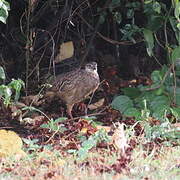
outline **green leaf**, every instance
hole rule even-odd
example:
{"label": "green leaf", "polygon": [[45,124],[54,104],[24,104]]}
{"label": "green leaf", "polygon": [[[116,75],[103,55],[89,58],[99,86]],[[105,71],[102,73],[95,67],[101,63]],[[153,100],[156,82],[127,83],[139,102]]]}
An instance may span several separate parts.
{"label": "green leaf", "polygon": [[180,46],[176,47],[172,52],[172,54],[171,58],[173,62],[177,61],[177,59],[180,59]]}
{"label": "green leaf", "polygon": [[141,93],[142,92],[138,89],[140,88],[136,88],[128,87],[126,88],[122,88],[121,90],[123,91],[124,95],[129,96],[127,97],[133,98],[133,99],[138,97]]}
{"label": "green leaf", "polygon": [[12,92],[11,90],[8,86],[2,85],[0,87],[0,95],[3,99],[3,102],[7,107],[10,103]]}
{"label": "green leaf", "polygon": [[0,79],[5,80],[6,76],[5,78],[5,73],[3,68],[4,67],[0,66]]}
{"label": "green leaf", "polygon": [[64,121],[68,119],[65,117],[61,117],[56,119],[55,118],[54,123],[64,122]]}
{"label": "green leaf", "polygon": [[153,100],[152,101],[151,103],[150,101],[150,106],[153,111],[154,111],[160,108],[164,108],[164,106],[170,106],[170,99],[169,101],[168,97],[164,96],[155,96]]}
{"label": "green leaf", "polygon": [[127,14],[127,18],[130,19],[134,17],[134,10],[132,9],[128,9]]}
{"label": "green leaf", "polygon": [[156,0],[153,4],[153,10],[159,14],[160,14],[161,10],[161,6]]}
{"label": "green leaf", "polygon": [[154,15],[152,14],[148,19],[148,21],[146,29],[148,29],[154,32],[158,31],[162,26],[164,22],[164,18],[162,16],[158,15]]}
{"label": "green leaf", "polygon": [[167,113],[170,113],[170,106],[165,104],[159,104],[159,106],[156,106],[154,107],[152,116],[155,118],[160,120],[161,121],[166,121],[166,117]]}
{"label": "green leaf", "polygon": [[127,96],[120,95],[122,96],[118,96],[112,101],[111,106],[115,109],[121,111],[123,113],[129,108],[133,107],[133,103],[131,99]]}
{"label": "green leaf", "polygon": [[166,88],[162,85],[161,87],[155,90],[154,89],[154,93],[158,96],[162,95],[164,93],[165,89]]}
{"label": "green leaf", "polygon": [[9,3],[7,1],[3,0],[1,0],[0,3],[0,21],[4,23],[6,23],[6,20],[8,16],[8,12],[10,9]]}
{"label": "green leaf", "polygon": [[128,108],[124,113],[125,116],[131,117],[135,117],[137,119],[141,116],[141,112],[135,108],[131,107],[133,108]]}
{"label": "green leaf", "polygon": [[179,28],[180,24],[180,23],[177,23],[177,19],[174,17],[169,17],[169,20],[175,34],[175,36],[177,40],[179,45],[180,45],[180,26]]}
{"label": "green leaf", "polygon": [[177,20],[178,18],[179,20],[180,12],[180,2],[176,3],[176,8],[175,6],[174,14]]}
{"label": "green leaf", "polygon": [[15,101],[19,101],[18,100],[20,96],[20,90],[23,89],[21,88],[25,86],[24,82],[21,80],[20,79],[16,80],[12,79],[12,80],[8,85],[8,87],[10,87],[15,90]]}
{"label": "green leaf", "polygon": [[151,30],[147,29],[143,29],[143,32],[146,43],[146,48],[147,52],[150,57],[153,55],[154,41],[153,32]]}
{"label": "green leaf", "polygon": [[174,115],[177,120],[180,119],[180,108],[174,108],[176,107],[170,109],[172,114]]}
{"label": "green leaf", "polygon": [[159,83],[162,79],[163,77],[160,71],[156,70],[152,72],[151,75],[151,79],[153,82],[154,83]]}

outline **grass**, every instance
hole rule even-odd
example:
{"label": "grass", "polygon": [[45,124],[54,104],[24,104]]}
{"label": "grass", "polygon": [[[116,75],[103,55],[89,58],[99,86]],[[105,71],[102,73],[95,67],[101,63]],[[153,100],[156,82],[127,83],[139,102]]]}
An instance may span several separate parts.
{"label": "grass", "polygon": [[55,150],[51,151],[52,150],[45,149],[39,153],[39,150],[30,154],[20,160],[15,158],[8,158],[1,160],[0,165],[0,179],[7,179],[20,180],[29,179],[27,180],[36,179],[40,180],[43,179],[49,179],[72,180],[109,180],[113,179],[117,180],[122,179],[151,179],[156,180],[164,179],[162,180],[180,179],[180,147],[168,147],[162,146],[159,148],[154,147],[151,152],[144,150],[143,146],[139,145],[132,151],[131,160],[127,167],[123,171],[119,173],[112,168],[112,165],[117,163],[117,161],[120,157],[118,153],[113,153],[109,150],[95,150],[89,153],[87,160],[82,162],[77,162],[75,157],[72,155],[63,155],[59,151]]}

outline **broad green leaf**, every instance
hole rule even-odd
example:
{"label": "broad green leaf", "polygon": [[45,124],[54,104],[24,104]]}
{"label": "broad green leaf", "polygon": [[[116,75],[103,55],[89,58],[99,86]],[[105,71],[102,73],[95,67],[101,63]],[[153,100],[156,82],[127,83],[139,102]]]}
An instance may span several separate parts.
{"label": "broad green leaf", "polygon": [[0,79],[5,80],[6,76],[5,78],[5,73],[3,68],[4,67],[0,66]]}
{"label": "broad green leaf", "polygon": [[164,96],[155,96],[153,100],[151,101],[153,102],[150,102],[151,111],[152,110],[154,111],[160,108],[164,108],[164,106],[170,106],[170,99],[169,101],[168,97]]}
{"label": "broad green leaf", "polygon": [[148,29],[154,32],[158,31],[162,26],[164,22],[164,17],[163,17],[159,15],[154,15],[152,14],[148,19],[148,21],[146,29]]}
{"label": "broad green leaf", "polygon": [[164,104],[158,104],[160,105],[156,105],[153,109],[153,114],[151,115],[155,118],[160,120],[161,122],[166,121],[166,117],[167,113],[170,113],[170,106],[167,104],[168,105]]}
{"label": "broad green leaf", "polygon": [[131,117],[135,117],[137,119],[141,116],[141,112],[135,108],[131,107],[133,108],[128,108],[124,113],[125,116]]}
{"label": "broad green leaf", "polygon": [[124,92],[124,95],[129,96],[127,97],[133,98],[133,99],[138,97],[141,93],[142,92],[138,89],[140,88],[126,87],[128,88],[124,88],[120,89]]}
{"label": "broad green leaf", "polygon": [[177,59],[180,59],[180,46],[176,47],[172,52],[172,54],[171,58],[174,63]]}
{"label": "broad green leaf", "polygon": [[154,83],[160,83],[160,82],[162,79],[163,78],[160,71],[156,70],[152,72],[151,75],[151,79],[153,82]]}
{"label": "broad green leaf", "polygon": [[121,111],[121,113],[123,113],[129,108],[133,107],[133,103],[131,99],[127,96],[126,96],[120,95],[122,96],[118,96],[112,101],[111,106],[115,109]]}
{"label": "broad green leaf", "polygon": [[158,96],[162,95],[164,93],[165,89],[164,85],[163,87],[162,85],[161,87],[155,90],[154,89],[154,93]]}
{"label": "broad green leaf", "polygon": [[146,48],[147,52],[150,57],[153,55],[154,41],[153,32],[151,30],[147,29],[143,29],[143,32],[146,43]]}

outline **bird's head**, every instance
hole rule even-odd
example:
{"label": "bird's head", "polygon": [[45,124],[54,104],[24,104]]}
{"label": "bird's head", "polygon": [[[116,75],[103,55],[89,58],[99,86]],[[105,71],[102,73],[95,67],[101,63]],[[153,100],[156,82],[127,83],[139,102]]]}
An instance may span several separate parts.
{"label": "bird's head", "polygon": [[89,72],[93,72],[97,73],[97,63],[96,62],[92,62],[85,65],[85,70]]}

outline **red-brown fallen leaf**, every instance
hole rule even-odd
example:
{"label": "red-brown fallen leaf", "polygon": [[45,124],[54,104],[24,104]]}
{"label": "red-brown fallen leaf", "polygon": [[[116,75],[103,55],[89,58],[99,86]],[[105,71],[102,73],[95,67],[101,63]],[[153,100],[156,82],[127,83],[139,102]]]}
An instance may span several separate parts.
{"label": "red-brown fallen leaf", "polygon": [[151,125],[160,125],[161,124],[160,120],[156,119],[152,117],[150,117],[149,116],[148,121],[150,124]]}
{"label": "red-brown fallen leaf", "polygon": [[82,120],[75,124],[74,128],[77,130],[78,128],[80,132],[83,128],[84,132],[86,131],[87,134],[90,135],[94,134],[97,130],[97,128],[96,128],[89,123],[89,121],[82,119]]}
{"label": "red-brown fallen leaf", "polygon": [[128,156],[124,157],[126,156],[120,156],[122,157],[118,159],[116,163],[115,163],[111,166],[115,172],[120,173],[125,169],[129,170],[128,169],[128,165],[131,160],[132,159]]}

